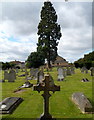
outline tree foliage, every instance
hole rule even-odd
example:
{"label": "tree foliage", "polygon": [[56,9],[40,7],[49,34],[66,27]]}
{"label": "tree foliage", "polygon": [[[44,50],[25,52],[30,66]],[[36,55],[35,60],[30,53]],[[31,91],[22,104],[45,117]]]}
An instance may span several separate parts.
{"label": "tree foliage", "polygon": [[44,2],[44,6],[42,7],[41,14],[41,19],[38,26],[38,32],[37,34],[39,35],[37,47],[37,51],[42,53],[43,54],[45,59],[47,59],[48,65],[50,68],[50,61],[55,61],[57,54],[57,48],[58,44],[57,40],[60,40],[61,34],[60,29],[60,25],[58,25],[57,21],[57,17],[56,12],[50,1],[46,1],[48,2]]}
{"label": "tree foliage", "polygon": [[33,68],[37,68],[44,64],[44,60],[45,62],[43,55],[37,52],[31,52],[31,53],[28,57],[27,61],[25,62],[27,63],[26,66],[30,68],[33,67]]}
{"label": "tree foliage", "polygon": [[15,68],[15,64],[14,63],[6,62],[7,63],[2,62],[1,64],[0,62],[0,68],[1,66],[3,70],[11,68]]}
{"label": "tree foliage", "polygon": [[80,58],[80,59],[74,62],[75,66],[75,67],[79,68],[78,67],[82,68],[81,67],[85,66],[89,69],[92,65],[94,68],[94,51],[88,54],[84,55],[84,58]]}

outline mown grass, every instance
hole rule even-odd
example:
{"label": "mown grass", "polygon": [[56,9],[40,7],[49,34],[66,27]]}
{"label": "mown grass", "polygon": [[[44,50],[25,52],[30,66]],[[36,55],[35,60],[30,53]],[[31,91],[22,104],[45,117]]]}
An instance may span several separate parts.
{"label": "mown grass", "polygon": [[[73,102],[72,103],[71,97],[74,92],[80,92],[84,93],[91,102],[93,105],[94,100],[92,100],[92,78],[89,73],[87,74],[82,74],[79,69],[76,69],[76,73],[71,76],[67,76],[64,81],[57,81],[57,68],[53,68],[53,70],[49,72],[53,77],[54,81],[56,85],[60,85],[60,91],[58,91],[54,93],[50,92],[52,96],[50,98],[50,112],[54,118],[92,118],[92,114],[82,114],[81,112]],[[17,108],[13,113],[14,114],[7,115],[3,115],[3,118],[10,118],[9,120],[12,118],[39,118],[40,116],[43,112],[43,99],[41,95],[43,92],[38,93],[37,91],[33,91],[33,89],[31,88],[25,89],[27,90],[19,93],[14,93],[13,91],[23,84],[25,81],[25,77],[18,77],[17,75],[17,78],[15,82],[13,83],[8,83],[7,81],[4,83],[0,83],[0,86],[2,86],[2,99],[6,98],[7,97],[14,97],[12,96],[18,97],[22,97],[24,100]],[[91,81],[85,83],[81,82],[81,80],[83,77],[87,78]],[[36,81],[34,80],[29,81],[34,84],[36,84]],[[22,72],[19,72],[19,74],[22,74]]]}

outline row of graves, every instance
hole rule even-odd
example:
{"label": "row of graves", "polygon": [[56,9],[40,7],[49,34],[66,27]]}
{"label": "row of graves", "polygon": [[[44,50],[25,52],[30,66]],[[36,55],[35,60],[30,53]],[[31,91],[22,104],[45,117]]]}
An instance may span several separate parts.
{"label": "row of graves", "polygon": [[10,82],[15,82],[16,78],[16,73],[14,69],[8,69],[10,70],[5,70],[4,73],[4,80],[3,78],[0,82],[5,82],[7,79],[9,83]]}
{"label": "row of graves", "polygon": [[[22,88],[30,88],[32,87],[34,91],[38,91],[39,92],[44,91],[44,94],[43,92],[42,96],[44,100],[43,101],[43,105],[44,109],[42,110],[44,110],[42,115],[40,116],[39,120],[44,120],[48,119],[52,120],[56,120],[56,119],[52,117],[52,116],[49,112],[49,99],[51,96],[50,91],[54,92],[53,93],[57,91],[60,91],[60,86],[55,85],[54,82],[53,78],[52,77],[49,73],[49,72],[46,74],[44,74],[44,70],[42,69],[35,68],[37,69],[35,69],[31,68],[30,71],[30,75],[28,72],[26,68],[24,69],[26,70],[22,70],[24,73],[25,71],[25,73],[18,76],[19,77],[23,77],[24,75],[26,80],[25,82],[22,86],[18,87],[21,89]],[[76,92],[72,94],[72,100],[78,107],[81,111],[83,113],[92,113],[92,109],[93,109],[92,105],[85,95],[83,93],[79,92]],[[5,99],[1,102],[0,103],[0,114],[12,114],[12,113],[21,102],[24,101],[23,98],[17,97],[9,97]],[[60,81],[64,81],[64,78],[68,75],[76,74],[75,73],[75,69],[74,67],[70,67],[62,68],[64,67],[60,68],[62,67],[58,68],[57,69],[58,75],[58,79],[56,80]],[[18,71],[14,72],[16,71],[14,70],[13,69],[8,72],[8,74],[5,70],[4,76],[4,80],[6,79],[10,82],[14,82],[14,81],[16,78],[16,74]],[[35,85],[32,84],[28,81],[32,80],[32,79],[37,81],[37,84]]]}
{"label": "row of graves", "polygon": [[57,67],[58,75],[58,81],[63,81],[66,76],[70,75],[75,74],[75,68],[73,67],[65,67],[67,68],[63,67],[59,67],[58,69]]}
{"label": "row of graves", "polygon": [[[28,78],[28,74],[27,69],[25,69],[26,81],[25,83],[28,83],[29,82],[28,79],[29,78],[37,80],[37,84],[35,85],[33,85],[33,89],[35,91],[41,92],[39,91],[44,91],[44,93],[42,95],[44,100],[44,104],[43,108],[44,106],[44,111],[40,118],[41,120],[45,120],[47,118],[51,118],[52,120],[52,116],[49,112],[49,99],[51,96],[52,95],[48,92],[51,91],[54,93],[56,91],[60,91],[60,86],[58,86],[54,84],[54,80],[52,78],[49,73],[48,73],[44,75],[44,73],[42,69],[41,70],[37,69],[31,69],[30,71],[30,75]],[[0,114],[12,114],[13,112],[19,104],[23,101],[24,101],[23,98],[17,97],[9,97],[5,99],[1,102],[0,103]],[[23,86],[27,88],[25,85],[21,85]],[[28,86],[31,87],[32,87],[32,86]],[[31,73],[32,71],[32,75]],[[20,75],[19,77],[21,77]],[[9,76],[8,77],[9,79]]]}
{"label": "row of graves", "polygon": [[[5,82],[7,80],[9,82],[15,82],[17,76],[20,70],[18,68],[14,69],[15,68],[9,68],[11,69],[4,70],[4,79],[0,80],[0,82]],[[25,72],[24,69],[21,69],[22,72]],[[25,77],[25,74],[24,75]]]}
{"label": "row of graves", "polygon": [[[91,67],[89,70],[84,66],[80,69],[82,74],[88,74],[90,70],[90,76],[94,76],[94,67]],[[88,82],[90,81],[86,78],[84,78],[80,81],[83,82]]]}
{"label": "row of graves", "polygon": [[88,71],[90,71],[90,75],[93,76],[94,76],[94,67],[92,67],[88,70],[84,65],[81,69],[81,73],[86,73],[87,75]]}

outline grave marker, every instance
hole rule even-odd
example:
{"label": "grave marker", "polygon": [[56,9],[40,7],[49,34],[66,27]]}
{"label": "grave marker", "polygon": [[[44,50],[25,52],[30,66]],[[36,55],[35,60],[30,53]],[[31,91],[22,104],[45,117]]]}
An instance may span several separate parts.
{"label": "grave marker", "polygon": [[9,97],[5,99],[1,102],[0,103],[0,114],[11,114],[15,109],[23,100],[22,98],[16,97]]}
{"label": "grave marker", "polygon": [[44,113],[41,115],[40,120],[51,119],[52,119],[52,116],[49,112],[49,97],[52,95],[48,92],[50,91],[55,92],[56,91],[60,91],[60,86],[55,86],[57,85],[52,86],[51,87],[49,83],[50,83],[49,79],[50,81],[50,76],[49,75],[45,75],[44,81],[44,85],[43,86],[40,84],[36,86],[34,86],[34,91],[39,91],[37,92],[44,91],[44,93],[42,95],[44,99]]}
{"label": "grave marker", "polygon": [[38,75],[37,84],[42,83],[44,78],[44,74],[42,70],[41,69],[38,73]]}
{"label": "grave marker", "polygon": [[91,67],[90,70],[90,75],[93,76],[94,76],[94,67]]}
{"label": "grave marker", "polygon": [[39,69],[37,67],[34,71],[33,77],[35,81],[36,80],[38,79],[38,75]]}
{"label": "grave marker", "polygon": [[8,80],[9,75],[7,70],[5,70],[4,73],[4,81],[7,80]]}
{"label": "grave marker", "polygon": [[66,73],[67,75],[71,75],[71,71],[69,67],[67,67]]}
{"label": "grave marker", "polygon": [[8,76],[8,82],[14,82],[16,78],[16,74],[15,70],[11,69]]}
{"label": "grave marker", "polygon": [[92,111],[92,106],[88,99],[87,98],[83,93],[74,93],[72,96],[72,100],[73,100],[75,104],[77,104],[79,108],[82,112],[83,113],[93,112]]}
{"label": "grave marker", "polygon": [[58,68],[58,81],[63,81],[64,79],[63,72],[62,68]]}

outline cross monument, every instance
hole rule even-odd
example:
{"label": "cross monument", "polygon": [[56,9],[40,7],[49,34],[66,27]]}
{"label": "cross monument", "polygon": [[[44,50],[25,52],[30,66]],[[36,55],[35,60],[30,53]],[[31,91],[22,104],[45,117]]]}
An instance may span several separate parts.
{"label": "cross monument", "polygon": [[57,85],[50,86],[50,78],[49,74],[46,74],[44,78],[44,82],[43,80],[44,84],[39,84],[35,86],[34,87],[34,91],[39,91],[37,92],[44,91],[44,93],[42,95],[44,99],[44,113],[41,115],[40,120],[52,119],[52,116],[49,112],[49,97],[52,95],[48,92],[51,91],[54,93],[56,91],[60,91],[60,86],[55,86]]}

